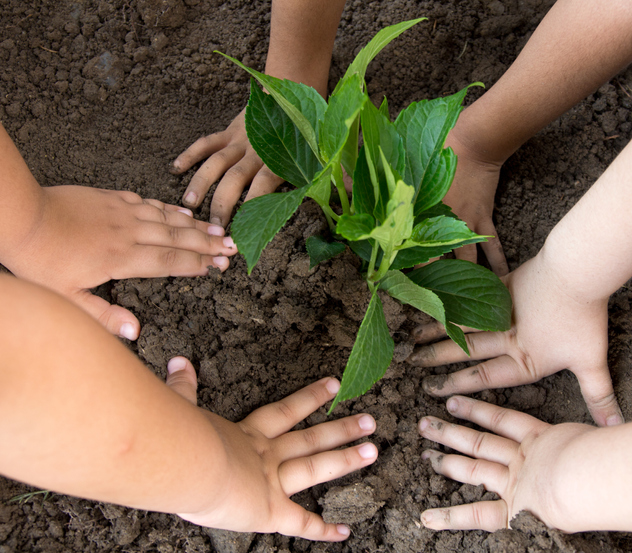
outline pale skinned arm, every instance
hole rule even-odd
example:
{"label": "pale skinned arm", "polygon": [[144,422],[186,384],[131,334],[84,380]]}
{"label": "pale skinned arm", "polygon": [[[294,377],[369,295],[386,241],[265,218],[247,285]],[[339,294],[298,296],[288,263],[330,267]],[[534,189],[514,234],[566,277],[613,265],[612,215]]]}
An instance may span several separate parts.
{"label": "pale skinned arm", "polygon": [[[183,204],[194,209],[199,206],[213,183],[221,179],[214,193],[210,209],[210,222],[226,227],[232,212],[244,189],[250,185],[246,200],[275,191],[282,181],[265,166],[248,141],[245,129],[244,111],[242,111],[225,131],[209,135],[198,140],[174,160],[172,170],[173,174],[180,174],[208,157],[192,178],[183,196]],[[329,71],[335,36],[345,0],[274,0],[272,4],[270,42],[265,71],[268,75],[301,83],[314,87],[321,95],[326,96]]]}
{"label": "pale skinned arm", "polygon": [[550,425],[525,414],[461,396],[448,399],[447,409],[455,417],[473,422],[494,433],[481,432],[432,417],[424,417],[419,424],[420,433],[424,438],[447,446],[468,456],[442,453],[432,449],[423,452],[422,458],[430,460],[435,471],[450,478],[473,485],[484,485],[487,490],[497,493],[501,499],[451,507],[430,509],[422,513],[421,520],[426,527],[437,530],[450,529],[478,529],[492,531],[509,527],[511,519],[522,510],[530,511],[549,526],[568,532],[593,531],[632,531],[632,474],[629,469],[629,460],[632,453],[632,423],[608,428],[597,428],[587,425],[570,423]]}
{"label": "pale skinned arm", "polygon": [[348,474],[375,461],[378,452],[372,443],[332,450],[373,433],[376,422],[368,415],[356,415],[292,433],[291,428],[335,396],[340,384],[333,378],[323,379],[276,403],[260,408],[236,424],[195,406],[196,377],[192,365],[184,358],[173,358],[169,364],[168,389],[127,349],[75,306],[49,291],[6,275],[0,275],[0,343],[3,354],[0,363],[0,443],[0,474],[57,492],[144,509],[173,513],[198,524],[237,531],[276,532],[319,540],[343,540],[350,534],[347,527],[327,523],[290,500],[289,496],[313,485]]}
{"label": "pale skinned arm", "polygon": [[[605,3],[599,0],[558,0],[542,21],[511,67],[480,99],[464,110],[446,143],[459,156],[455,180],[444,201],[478,234],[497,236],[492,217],[495,193],[502,164],[527,140],[615,75],[632,62],[632,3],[626,0],[615,0]],[[481,245],[495,273],[505,275],[508,269],[500,242],[497,238]],[[457,257],[477,262],[476,246],[470,245],[456,251]]]}
{"label": "pale skinned arm", "polygon": [[[473,367],[447,375],[427,377],[422,385],[428,393],[439,396],[527,384],[564,369],[570,369],[576,376],[591,414],[598,425],[614,425],[623,422],[613,389],[607,362],[607,309],[609,296],[632,277],[632,146],[630,142],[592,187],[554,228],[537,256],[514,271],[505,280],[513,299],[512,328],[506,332],[474,332],[465,334],[472,360],[488,360]],[[447,340],[418,348],[409,359],[411,363],[424,366],[436,366],[469,359],[452,341]]]}
{"label": "pale skinned arm", "polygon": [[206,275],[210,266],[226,270],[229,263],[228,257],[238,252],[231,238],[225,237],[223,228],[193,219],[190,210],[153,200],[143,200],[135,193],[103,190],[80,186],[40,187],[4,128],[0,124],[0,237],[0,263],[17,276],[46,286],[66,296],[97,319],[111,332],[132,340],[138,337],[141,325],[133,314],[90,293],[90,289],[110,280],[138,277],[181,276]]}

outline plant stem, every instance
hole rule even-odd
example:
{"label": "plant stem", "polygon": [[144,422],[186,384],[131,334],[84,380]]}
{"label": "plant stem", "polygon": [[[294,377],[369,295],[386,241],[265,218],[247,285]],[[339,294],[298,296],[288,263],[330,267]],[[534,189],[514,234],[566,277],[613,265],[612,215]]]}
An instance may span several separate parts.
{"label": "plant stem", "polygon": [[388,248],[384,253],[378,271],[374,273],[371,277],[371,281],[376,282],[382,279],[391,266],[393,259],[393,248]]}
{"label": "plant stem", "polygon": [[330,229],[333,233],[335,229],[335,221],[338,221],[339,217],[331,208],[330,206],[326,205],[320,205],[326,217]]}
{"label": "plant stem", "polygon": [[346,190],[344,184],[342,169],[341,165],[335,163],[332,173],[332,178],[336,187],[338,191],[342,208],[344,214],[350,214],[350,206]]}
{"label": "plant stem", "polygon": [[376,261],[379,247],[377,241],[375,241],[373,246],[370,260],[367,273],[367,282],[370,282],[370,280],[374,271]]}

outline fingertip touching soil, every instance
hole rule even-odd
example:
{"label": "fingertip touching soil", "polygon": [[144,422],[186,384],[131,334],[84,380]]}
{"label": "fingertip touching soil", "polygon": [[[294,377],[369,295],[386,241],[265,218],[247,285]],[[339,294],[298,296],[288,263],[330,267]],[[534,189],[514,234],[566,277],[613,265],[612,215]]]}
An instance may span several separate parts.
{"label": "fingertip touching soil", "polygon": [[[169,163],[198,137],[223,130],[247,103],[248,76],[212,50],[219,49],[263,71],[269,34],[270,2],[235,0],[1,0],[0,5],[0,118],[41,185],[76,184],[123,190],[177,204],[194,171],[175,177],[168,172]],[[423,316],[384,297],[388,324],[397,345],[395,359],[385,377],[366,396],[337,406],[335,417],[365,411],[376,417],[379,460],[369,468],[294,496],[297,502],[331,520],[350,523],[353,535],[342,544],[322,544],[276,535],[238,534],[197,527],[170,515],[150,513],[58,495],[44,499],[41,495],[21,504],[7,500],[33,488],[0,478],[0,553],[39,552],[214,552],[222,553],[307,552],[473,552],[534,553],[546,551],[624,552],[632,550],[632,537],[623,533],[592,533],[569,536],[548,529],[527,514],[520,515],[513,528],[491,534],[477,531],[433,532],[420,525],[420,513],[428,507],[455,505],[495,497],[492,493],[436,475],[420,455],[432,443],[420,438],[416,423],[426,414],[449,418],[443,401],[427,396],[420,387],[423,376],[448,373],[448,368],[420,369],[404,362],[412,350],[411,332]],[[315,204],[306,202],[266,249],[250,277],[243,258],[232,258],[230,270],[200,278],[131,279],[102,285],[98,294],[133,311],[142,323],[140,339],[128,346],[156,373],[164,378],[169,357],[187,355],[199,370],[200,404],[231,420],[238,420],[259,406],[282,397],[321,377],[341,375],[369,297],[352,254],[345,253],[310,270],[304,241],[327,226]],[[334,84],[359,50],[382,26],[421,16],[429,18],[389,45],[368,68],[368,91],[375,102],[385,95],[394,114],[413,101],[453,93],[475,80],[491,86],[507,69],[551,5],[553,0],[348,0],[339,29],[330,72]],[[495,222],[512,270],[535,255],[552,228],[606,168],[632,136],[632,70],[625,71],[529,141],[504,166],[496,199]],[[564,371],[533,385],[476,394],[487,401],[521,410],[550,422],[591,421],[573,374]],[[625,418],[632,419],[631,293],[625,286],[611,298],[609,363]],[[328,419],[323,408],[306,421],[311,425]],[[208,197],[195,216],[208,220]],[[473,89],[466,99],[469,104],[482,92]]]}

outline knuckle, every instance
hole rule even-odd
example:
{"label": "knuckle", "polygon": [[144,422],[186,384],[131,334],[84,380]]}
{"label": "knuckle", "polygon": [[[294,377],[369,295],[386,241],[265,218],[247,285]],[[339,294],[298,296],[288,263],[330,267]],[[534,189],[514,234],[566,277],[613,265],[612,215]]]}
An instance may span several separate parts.
{"label": "knuckle", "polygon": [[485,446],[487,441],[487,434],[480,432],[474,436],[472,446],[472,452],[474,456],[479,457]]}
{"label": "knuckle", "polygon": [[491,415],[490,420],[490,430],[494,430],[501,427],[506,417],[507,412],[504,408],[494,409]]}
{"label": "knuckle", "polygon": [[320,447],[321,441],[318,431],[313,428],[309,428],[304,430],[302,435],[305,442],[310,449],[316,450]]}
{"label": "knuckle", "polygon": [[174,268],[177,264],[178,256],[176,250],[172,249],[167,249],[162,255],[163,265],[168,268]]}
{"label": "knuckle", "polygon": [[294,418],[294,411],[290,405],[284,400],[280,400],[276,405],[277,410],[282,417],[286,419],[290,419],[290,420]]}
{"label": "knuckle", "polygon": [[489,366],[484,362],[477,365],[476,368],[477,374],[483,386],[487,389],[497,387],[493,380]]}

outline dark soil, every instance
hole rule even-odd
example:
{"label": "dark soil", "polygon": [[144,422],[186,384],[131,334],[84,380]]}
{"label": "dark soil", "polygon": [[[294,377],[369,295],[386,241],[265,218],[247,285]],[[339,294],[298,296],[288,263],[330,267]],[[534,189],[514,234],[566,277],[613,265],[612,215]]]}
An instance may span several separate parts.
{"label": "dark soil", "polygon": [[[42,185],[77,184],[135,191],[141,195],[177,204],[192,173],[180,178],[167,173],[168,163],[199,136],[224,129],[247,101],[248,80],[243,72],[212,52],[217,48],[263,70],[269,29],[270,1],[218,0],[0,0],[0,118]],[[351,523],[353,535],[345,544],[321,544],[275,535],[236,534],[195,527],[174,516],[144,512],[57,495],[44,501],[40,495],[21,505],[7,500],[31,488],[0,478],[0,553],[117,551],[126,552],[378,552],[448,552],[631,551],[632,536],[620,533],[596,533],[568,536],[551,531],[524,515],[513,529],[490,534],[478,531],[435,533],[420,526],[419,515],[425,508],[471,502],[491,495],[480,487],[458,484],[435,474],[419,454],[429,443],[419,437],[415,424],[426,413],[446,417],[444,403],[423,395],[421,377],[449,369],[418,369],[403,362],[412,347],[409,334],[421,317],[387,299],[389,325],[397,344],[396,362],[368,395],[338,407],[336,416],[365,411],[376,417],[379,460],[371,468],[297,495],[295,500],[331,520]],[[232,421],[325,375],[341,375],[368,298],[353,257],[345,254],[310,271],[304,242],[325,224],[313,204],[306,203],[267,249],[250,277],[242,259],[235,259],[227,272],[206,277],[122,281],[101,286],[99,294],[132,310],[144,325],[139,341],[129,346],[157,373],[164,376],[167,360],[175,354],[189,356],[199,368],[200,403]],[[476,80],[491,86],[508,67],[553,2],[549,0],[356,0],[348,2],[338,33],[331,74],[332,82],[340,77],[358,49],[382,26],[423,15],[429,18],[389,46],[368,69],[368,86],[374,100],[386,94],[393,113],[415,100],[451,93]],[[555,224],[583,194],[632,136],[632,71],[627,70],[527,143],[503,168],[494,218],[512,269],[534,256]],[[482,393],[478,397],[530,413],[552,423],[590,420],[573,374],[563,372],[530,386]],[[610,301],[610,366],[626,419],[632,419],[632,388],[630,291],[624,287]],[[310,424],[326,420],[324,409],[309,418]],[[196,215],[208,218],[208,199]]]}

